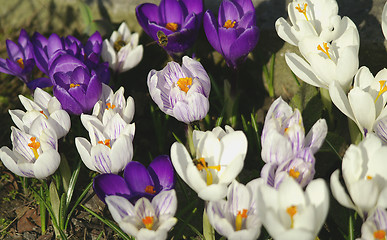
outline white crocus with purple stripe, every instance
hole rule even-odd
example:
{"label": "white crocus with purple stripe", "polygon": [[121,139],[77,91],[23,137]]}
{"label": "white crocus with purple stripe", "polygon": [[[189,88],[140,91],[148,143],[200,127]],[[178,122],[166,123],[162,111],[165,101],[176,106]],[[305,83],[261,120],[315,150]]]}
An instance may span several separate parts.
{"label": "white crocus with purple stripe", "polygon": [[247,150],[247,139],[242,131],[233,131],[220,138],[211,131],[207,131],[200,139],[193,141],[196,151],[196,158],[192,159],[184,145],[175,141],[171,148],[171,160],[176,171],[179,175],[193,190],[197,192],[199,197],[204,200],[213,201],[219,200],[225,197],[227,193],[227,186],[235,179],[242,169]]}
{"label": "white crocus with purple stripe", "polygon": [[20,100],[27,112],[18,109],[16,110],[9,110],[9,113],[16,126],[22,131],[36,135],[36,133],[31,133],[32,130],[40,132],[42,129],[49,128],[55,131],[58,139],[66,135],[71,127],[71,122],[69,114],[64,110],[62,109],[61,104],[56,97],[52,97],[50,94],[39,88],[36,88],[34,92],[34,100],[30,100],[22,95],[18,95]]}
{"label": "white crocus with purple stripe", "polygon": [[367,219],[363,224],[361,230],[362,233],[361,240],[380,239],[380,240],[385,239],[387,231],[387,212],[385,209],[381,208],[376,208],[376,209]]}
{"label": "white crocus with purple stripe", "polygon": [[262,183],[262,179],[255,179],[245,185],[241,184],[234,180],[228,189],[227,200],[211,201],[208,204],[206,208],[208,218],[211,224],[218,233],[230,240],[237,240],[241,239],[248,240],[256,240],[260,234],[261,224],[258,214],[256,198],[258,185]]}
{"label": "white crocus with purple stripe", "polygon": [[177,220],[174,216],[177,209],[177,200],[175,190],[171,190],[167,191],[164,191],[155,196],[151,202],[146,198],[141,198],[137,200],[134,206],[125,198],[120,196],[114,195],[106,196],[105,201],[113,218],[119,225],[123,231],[139,240],[163,240],[167,238],[168,231],[176,224]]}
{"label": "white crocus with purple stripe", "polygon": [[386,157],[387,153],[387,146],[383,146],[381,140],[373,134],[371,132],[358,146],[352,144],[347,150],[343,158],[342,165],[342,174],[346,188],[346,190],[341,184],[339,175],[340,171],[338,169],[331,175],[330,182],[332,193],[336,200],[345,207],[354,209],[364,219],[378,206],[385,208],[387,207],[387,175],[386,177],[387,167]]}
{"label": "white crocus with purple stripe", "polygon": [[4,145],[0,150],[0,157],[3,163],[10,171],[19,176],[32,178],[43,179],[53,174],[59,166],[60,162],[60,156],[57,150],[57,137],[55,132],[52,129],[44,128],[38,136],[31,135],[20,130],[14,127],[10,127],[12,131],[11,138],[13,146],[13,151]]}
{"label": "white crocus with purple stripe", "polygon": [[[119,114],[114,115],[107,124],[107,125],[103,127],[97,124],[95,126],[92,121],[89,121],[87,129],[89,130],[90,142],[86,139],[82,137],[77,137],[75,140],[75,144],[83,162],[90,170],[99,172],[100,173],[114,173],[116,174],[122,171],[128,163],[132,160],[133,154],[133,147],[132,143],[133,135],[133,125],[127,123],[121,118]],[[82,114],[81,118],[85,116]]]}
{"label": "white crocus with purple stripe", "polygon": [[348,117],[355,122],[364,136],[378,128],[376,126],[378,121],[387,117],[387,109],[385,106],[387,102],[387,95],[383,93],[387,91],[386,79],[387,81],[387,69],[384,69],[378,72],[375,78],[367,67],[363,66],[357,72],[354,79],[354,85],[347,95],[345,92],[339,85],[335,83],[330,86],[329,91],[332,101],[336,106],[339,109]]}
{"label": "white crocus with purple stripe", "polygon": [[169,62],[165,68],[160,71],[152,70],[149,72],[147,82],[150,94],[153,100],[163,112],[174,117],[178,120],[187,123],[203,119],[206,115],[209,109],[209,101],[208,99],[211,86],[210,79],[202,65],[197,61],[186,56],[182,57],[182,66],[175,62]]}
{"label": "white crocus with purple stripe", "polygon": [[284,239],[311,240],[315,238],[325,221],[329,208],[329,193],[328,188],[323,179],[316,179],[309,183],[304,192],[300,185],[291,177],[287,177],[277,189],[264,184],[260,185],[258,189],[257,202],[257,208],[259,216],[265,228],[272,238],[277,240]]}
{"label": "white crocus with purple stripe", "polygon": [[124,21],[120,26],[118,30],[113,32],[109,40],[105,39],[102,45],[102,50],[101,55],[103,60],[109,62],[109,67],[115,72],[119,73],[127,71],[136,66],[142,60],[143,54],[143,45],[138,45],[139,39],[139,33],[133,33],[132,35],[129,29]]}

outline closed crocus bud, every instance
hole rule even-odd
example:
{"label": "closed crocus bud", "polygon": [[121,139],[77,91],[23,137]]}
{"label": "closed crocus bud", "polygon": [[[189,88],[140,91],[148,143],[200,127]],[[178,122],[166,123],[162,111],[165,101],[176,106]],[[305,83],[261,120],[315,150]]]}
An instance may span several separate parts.
{"label": "closed crocus bud", "polygon": [[208,40],[214,49],[221,54],[222,54],[225,59],[228,66],[235,69],[240,63],[244,62],[249,52],[251,52],[255,47],[259,38],[259,30],[255,23],[256,19],[254,6],[251,0],[226,0],[221,3],[219,10],[217,21],[211,10],[207,10],[204,16],[203,23],[205,32]]}
{"label": "closed crocus bud", "polygon": [[183,52],[192,46],[195,41],[202,22],[203,6],[203,0],[161,0],[161,1],[159,6],[149,3],[145,3],[137,6],[136,11],[137,20],[147,34],[152,38],[169,53],[176,53]]}
{"label": "closed crocus bud", "polygon": [[174,117],[178,120],[187,123],[202,119],[206,116],[209,109],[209,101],[208,99],[211,87],[209,78],[204,68],[199,62],[184,55],[182,62],[182,66],[175,62],[169,62],[165,68],[160,71],[152,70],[148,75],[148,80],[147,82],[150,94],[154,101],[163,112]]}

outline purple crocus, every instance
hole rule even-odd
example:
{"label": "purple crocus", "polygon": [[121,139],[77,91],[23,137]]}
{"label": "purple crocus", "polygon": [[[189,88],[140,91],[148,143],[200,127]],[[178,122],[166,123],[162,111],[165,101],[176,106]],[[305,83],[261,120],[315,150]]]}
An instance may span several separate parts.
{"label": "purple crocus", "polygon": [[253,50],[257,43],[259,38],[259,30],[256,24],[256,19],[254,6],[251,0],[223,0],[219,8],[218,19],[217,21],[213,13],[209,10],[205,11],[203,22],[204,29],[208,40],[215,50],[223,55],[228,66],[233,68],[237,68],[237,65],[244,62],[249,52]]}
{"label": "purple crocus", "polygon": [[96,193],[99,198],[103,201],[107,195],[116,195],[124,197],[131,201],[133,203],[141,197],[145,197],[151,199],[162,191],[165,191],[173,189],[175,184],[174,171],[169,156],[165,155],[160,155],[153,160],[151,164],[147,168],[139,162],[133,161],[128,163],[124,171],[124,177],[114,174],[102,174],[94,178],[93,186]]}
{"label": "purple crocus", "polygon": [[161,46],[169,53],[176,53],[185,51],[192,46],[196,39],[202,21],[203,9],[203,0],[161,0],[160,5],[159,6],[149,3],[145,3],[136,7],[136,15],[139,23],[147,34],[153,38]]}
{"label": "purple crocus", "polygon": [[49,65],[49,76],[54,86],[53,91],[54,95],[61,103],[63,109],[72,114],[78,115],[89,112],[100,98],[102,91],[102,84],[96,71],[88,68],[85,63],[84,63],[72,55],[65,53],[61,53]]}
{"label": "purple crocus", "polygon": [[[34,57],[33,52],[33,46],[26,31],[23,29],[21,29],[19,37],[16,43],[10,40],[6,40],[6,44],[8,56],[8,58],[4,59],[0,58],[0,72],[16,76],[21,80],[28,85],[31,80],[31,73],[35,65]],[[48,87],[46,86],[40,86],[43,87]]]}

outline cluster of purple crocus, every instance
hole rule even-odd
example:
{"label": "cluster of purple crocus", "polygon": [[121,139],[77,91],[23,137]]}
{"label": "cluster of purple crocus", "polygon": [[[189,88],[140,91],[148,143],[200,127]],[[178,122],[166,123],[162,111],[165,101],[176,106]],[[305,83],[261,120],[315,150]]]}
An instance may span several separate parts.
{"label": "cluster of purple crocus", "polygon": [[[7,59],[0,59],[0,72],[16,76],[24,82],[32,90],[38,87],[43,88],[53,86],[54,96],[61,102],[63,109],[72,114],[80,115],[82,113],[89,112],[100,97],[102,90],[102,83],[108,83],[110,78],[108,64],[100,62],[100,58],[102,47],[102,38],[99,32],[95,32],[84,45],[75,36],[60,37],[54,33],[48,39],[37,32],[30,38],[26,31],[22,29],[17,43],[10,40],[6,41],[8,55]],[[35,66],[47,76],[47,77],[33,79],[32,72]]]}

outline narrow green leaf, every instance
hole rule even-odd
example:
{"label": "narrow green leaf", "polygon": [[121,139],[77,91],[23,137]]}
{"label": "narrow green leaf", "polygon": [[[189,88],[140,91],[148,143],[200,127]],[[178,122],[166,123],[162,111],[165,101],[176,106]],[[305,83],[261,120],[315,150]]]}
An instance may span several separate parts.
{"label": "narrow green leaf", "polygon": [[57,190],[57,189],[54,182],[51,182],[51,183],[49,187],[49,193],[50,201],[55,218],[58,223],[59,221],[59,217],[60,205],[60,201],[59,196]]}
{"label": "narrow green leaf", "polygon": [[241,119],[243,128],[245,133],[249,132],[248,131],[248,126],[244,116],[242,115],[241,114]]}
{"label": "narrow green leaf", "polygon": [[59,168],[60,174],[62,178],[63,189],[65,193],[66,192],[68,191],[71,175],[71,170],[68,164],[68,162],[64,154],[61,154],[61,160]]}
{"label": "narrow green leaf", "polygon": [[182,142],[173,131],[172,134],[176,140],[177,142],[182,143]]}
{"label": "narrow green leaf", "polygon": [[261,149],[261,138],[259,134],[259,131],[255,117],[253,113],[251,113],[251,120],[252,126],[254,130],[257,143],[258,150],[260,153]]}
{"label": "narrow green leaf", "polygon": [[66,216],[67,209],[66,206],[66,193],[63,193],[60,200],[59,217],[59,225],[61,229],[64,229],[64,227]]}
{"label": "narrow green leaf", "polygon": [[216,123],[215,122],[215,127],[217,127],[221,125],[223,120],[223,116],[219,116],[221,117],[218,117]]}
{"label": "narrow green leaf", "polygon": [[[204,208],[203,215],[203,235],[205,240],[215,240],[215,233],[214,229],[210,223],[205,209]],[[190,224],[187,225],[190,226]]]}
{"label": "narrow green leaf", "polygon": [[77,168],[76,168],[71,176],[70,181],[69,179],[69,184],[67,192],[66,202],[66,206],[68,209],[70,202],[71,202],[75,187],[80,171],[81,167],[81,161],[78,161],[78,163]]}
{"label": "narrow green leaf", "polygon": [[[44,203],[40,200],[38,201],[39,203],[40,211],[41,223],[41,227],[42,235],[44,235],[46,230],[46,222],[47,224],[46,215],[46,208]],[[40,195],[42,196],[44,195],[43,188],[41,185],[40,190]],[[36,195],[35,197],[37,197]]]}

